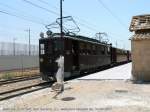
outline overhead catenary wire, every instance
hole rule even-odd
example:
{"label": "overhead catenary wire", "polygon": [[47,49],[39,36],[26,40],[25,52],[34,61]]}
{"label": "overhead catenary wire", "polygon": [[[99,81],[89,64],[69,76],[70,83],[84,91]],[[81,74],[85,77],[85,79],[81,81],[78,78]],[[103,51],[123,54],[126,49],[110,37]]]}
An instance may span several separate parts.
{"label": "overhead catenary wire", "polygon": [[[41,9],[53,14],[59,16],[59,13],[56,12],[48,9],[39,5],[34,3],[27,0],[22,0],[25,2],[33,6]],[[86,24],[88,23],[85,24],[78,21],[78,23],[82,25],[84,27],[93,31],[98,31],[98,30],[88,25]],[[37,0],[44,3],[45,4],[46,4],[48,3],[42,0]],[[78,19],[80,18],[74,17]],[[55,6],[55,8],[56,8],[56,7]],[[83,21],[83,20],[82,19],[82,21]]]}
{"label": "overhead catenary wire", "polygon": [[[11,16],[12,16],[25,20],[36,23],[40,24],[39,23],[43,25],[47,25],[41,22],[36,22],[32,20],[26,19],[26,17],[15,15],[17,14],[13,14],[7,11],[2,11],[0,12]],[[41,5],[34,4],[34,3],[27,0],[23,0],[26,2],[36,7],[41,9],[42,7],[42,9],[51,13],[53,12],[48,9],[40,6]],[[80,22],[81,25],[91,30],[96,31],[96,29],[92,27],[91,27],[88,25]],[[0,4],[1,5],[2,5],[8,8],[16,11],[17,10],[18,12],[18,10],[5,4]],[[52,14],[58,15],[60,14],[56,13],[53,11],[54,13]],[[41,0],[40,0],[38,1],[45,2]],[[45,3],[47,3],[46,1]],[[98,31],[98,30],[97,29],[97,31]]]}
{"label": "overhead catenary wire", "polygon": [[48,9],[39,5],[32,2],[28,0],[22,0],[25,2],[33,6],[41,9],[51,13],[55,15],[59,15],[60,14],[56,12]]}
{"label": "overhead catenary wire", "polygon": [[[74,18],[77,19],[77,22],[88,29],[89,29],[93,31],[98,31],[98,30],[88,25],[88,24],[92,24],[80,18],[79,20],[79,17],[73,15]],[[42,0],[36,0],[42,3],[47,5],[51,5],[53,8],[58,9],[58,8],[59,7],[53,6],[47,2]],[[70,12],[62,11],[67,14],[71,15],[73,14],[68,13]],[[94,27],[96,26],[94,25],[93,25]],[[81,21],[83,22],[78,22]]]}
{"label": "overhead catenary wire", "polygon": [[53,8],[58,9],[58,7],[54,6],[53,6],[47,2],[43,0],[36,0],[46,5],[51,5]]}
{"label": "overhead catenary wire", "polygon": [[103,0],[98,0],[98,1],[100,4],[101,5],[114,17],[118,22],[120,25],[126,29],[127,29],[127,27],[120,19],[117,15],[112,12],[104,2],[101,1]]}
{"label": "overhead catenary wire", "polygon": [[18,13],[14,15],[18,15],[18,14],[25,18],[32,18],[32,19],[33,21],[37,21],[43,23],[40,21],[44,21],[42,20],[44,19],[37,17],[36,16],[36,20],[33,20],[33,18],[35,18],[35,16],[33,17],[34,16],[28,15],[26,15],[26,12],[19,10],[13,7],[3,3],[0,3],[0,5],[9,9],[12,11],[12,10]]}
{"label": "overhead catenary wire", "polygon": [[[95,32],[95,33],[100,31],[95,28],[96,25],[92,25],[92,24],[75,16],[72,16],[77,19],[78,19],[77,23],[78,23],[84,27]],[[28,0],[21,0],[35,7],[39,8],[48,12],[55,15],[59,16],[59,13],[56,12],[52,10],[46,8],[42,6]],[[107,7],[104,3],[100,4],[104,6],[102,7],[104,7],[108,10],[106,11],[110,11],[108,12],[111,13],[112,16],[125,28],[127,26],[125,26],[123,22],[122,24],[122,21],[114,14],[113,13],[108,7],[107,9]],[[40,2],[44,4],[49,5],[49,3],[45,1],[41,0],[37,0]],[[55,9],[58,9],[56,6]],[[114,36],[114,33],[110,33],[113,34]],[[117,33],[116,35],[118,35]],[[80,22],[81,21],[83,22]],[[90,27],[89,25],[90,24]]]}
{"label": "overhead catenary wire", "polygon": [[[34,4],[34,3],[27,0],[22,0],[36,7],[37,7],[49,12],[55,14],[55,15],[59,15],[59,14],[53,11],[48,9],[40,6],[40,5]],[[87,24],[89,24],[89,22],[86,22],[86,21],[82,20],[77,17],[74,17],[77,18],[80,21],[84,22],[84,23],[78,22],[80,24],[88,29],[92,30],[92,31],[97,31],[98,32],[98,30],[93,27],[92,27],[88,25]],[[28,20],[23,17],[20,17],[21,16],[15,15],[13,14],[13,16],[15,16],[20,18],[31,22],[32,21],[33,22],[33,20]],[[45,4],[48,4],[48,2],[42,0],[37,0]],[[7,6],[7,7],[12,9],[11,7],[8,7],[8,5],[4,5]],[[39,22],[36,22],[37,23],[39,24]],[[84,24],[84,23],[87,23],[87,24]],[[55,7],[56,9],[57,7]],[[12,17],[12,14],[11,14]],[[34,23],[35,23],[35,20]],[[107,8],[109,10],[108,8]],[[104,5],[104,4],[103,5]],[[14,8],[13,8],[14,9]],[[3,11],[4,12],[4,11]],[[8,13],[7,13],[8,14]],[[9,13],[10,14],[10,13]],[[42,23],[43,24],[43,23]],[[45,25],[45,24],[44,24]],[[94,26],[94,25],[93,25]],[[111,33],[112,34],[112,33]],[[113,34],[114,34],[114,33]]]}
{"label": "overhead catenary wire", "polygon": [[[74,18],[77,19],[77,22],[84,27],[95,32],[99,32],[99,30],[95,29],[97,28],[94,28],[98,26],[92,23],[88,22],[85,20],[73,15]],[[54,6],[47,2],[43,0],[36,0],[44,4],[52,7],[56,9],[58,9],[58,7]],[[116,36],[123,37],[122,35],[117,34],[110,32],[109,33]],[[64,11],[64,13],[71,15],[73,14],[71,14],[67,11],[68,12]],[[81,21],[81,22],[80,23],[80,21]]]}
{"label": "overhead catenary wire", "polygon": [[9,12],[8,11],[0,10],[0,14],[1,13],[11,16],[21,19],[27,21],[38,24],[42,25],[46,25],[44,23],[38,22],[25,18],[21,16],[16,15]]}

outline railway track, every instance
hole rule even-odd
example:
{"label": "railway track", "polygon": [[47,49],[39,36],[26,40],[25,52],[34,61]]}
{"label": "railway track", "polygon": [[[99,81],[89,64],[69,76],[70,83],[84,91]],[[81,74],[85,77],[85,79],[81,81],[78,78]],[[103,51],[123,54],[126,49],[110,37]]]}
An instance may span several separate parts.
{"label": "railway track", "polygon": [[35,79],[40,78],[40,75],[33,75],[35,76],[25,77],[21,77],[12,79],[2,80],[0,81],[0,85],[8,84],[18,82],[27,80],[31,80]]}
{"label": "railway track", "polygon": [[0,101],[6,100],[11,98],[25,94],[39,90],[44,89],[51,86],[53,84],[48,82],[43,82],[41,83],[40,83],[28,86],[15,89],[7,91],[1,92],[0,95]]}

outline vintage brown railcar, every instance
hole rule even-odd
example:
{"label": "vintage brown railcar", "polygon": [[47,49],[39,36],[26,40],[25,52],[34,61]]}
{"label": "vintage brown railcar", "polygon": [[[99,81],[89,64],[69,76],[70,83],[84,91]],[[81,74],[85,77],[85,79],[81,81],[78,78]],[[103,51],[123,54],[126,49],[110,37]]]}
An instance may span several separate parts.
{"label": "vintage brown railcar", "polygon": [[57,33],[45,38],[40,38],[39,41],[39,53],[40,67],[40,71],[43,80],[53,80],[55,79],[55,75],[58,69],[56,61],[61,54],[63,53],[64,57],[64,72],[65,78],[69,78],[70,77],[79,75],[88,72],[95,71],[103,67],[111,66],[111,65],[116,63],[127,62],[129,57],[127,51],[123,51],[120,49],[113,48],[111,44],[103,43],[95,39],[90,38],[78,35],[66,35],[68,34],[63,35],[63,38],[61,38],[59,33]]}

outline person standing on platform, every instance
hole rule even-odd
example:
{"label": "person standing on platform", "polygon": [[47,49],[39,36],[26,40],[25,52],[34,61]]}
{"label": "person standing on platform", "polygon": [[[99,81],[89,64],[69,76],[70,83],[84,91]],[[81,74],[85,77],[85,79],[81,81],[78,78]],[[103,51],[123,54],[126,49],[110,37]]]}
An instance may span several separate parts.
{"label": "person standing on platform", "polygon": [[58,92],[63,92],[64,90],[64,56],[60,56],[56,61],[58,65],[58,69],[56,75],[56,81],[58,81],[54,84],[53,85],[52,89]]}

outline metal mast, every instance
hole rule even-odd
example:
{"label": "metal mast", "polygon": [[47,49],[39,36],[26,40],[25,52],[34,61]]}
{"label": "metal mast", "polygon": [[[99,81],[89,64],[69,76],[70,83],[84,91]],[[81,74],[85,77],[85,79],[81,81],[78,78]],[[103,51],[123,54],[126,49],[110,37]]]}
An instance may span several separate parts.
{"label": "metal mast", "polygon": [[63,38],[63,17],[62,12],[63,14],[62,9],[62,1],[64,0],[60,0],[60,30],[61,38]]}
{"label": "metal mast", "polygon": [[60,30],[61,44],[61,49],[62,47],[61,52],[62,54],[60,55],[63,55],[63,17],[62,4],[63,0],[60,0]]}

